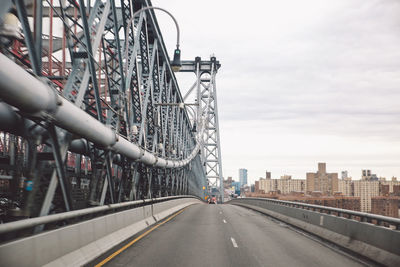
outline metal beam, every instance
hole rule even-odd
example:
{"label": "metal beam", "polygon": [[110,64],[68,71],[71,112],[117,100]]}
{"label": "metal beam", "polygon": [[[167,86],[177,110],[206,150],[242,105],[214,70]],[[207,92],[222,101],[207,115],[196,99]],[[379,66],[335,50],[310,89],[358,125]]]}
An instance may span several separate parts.
{"label": "metal beam", "polygon": [[145,150],[136,144],[130,142],[122,136],[119,135],[84,111],[67,100],[56,94],[54,90],[33,77],[20,67],[5,56],[0,53],[0,65],[3,66],[0,70],[0,97],[8,103],[18,108],[23,112],[29,113],[38,118],[45,119],[51,119],[57,125],[104,148],[109,149],[145,164],[157,167],[164,167],[168,168],[181,167],[189,163],[197,154],[200,148],[200,140],[186,159],[178,160],[160,158]]}

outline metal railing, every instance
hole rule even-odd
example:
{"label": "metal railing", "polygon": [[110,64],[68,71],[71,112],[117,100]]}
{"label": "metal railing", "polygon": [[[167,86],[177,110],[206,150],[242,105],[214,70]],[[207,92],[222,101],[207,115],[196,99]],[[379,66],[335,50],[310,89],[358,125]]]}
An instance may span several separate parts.
{"label": "metal railing", "polygon": [[[41,225],[79,218],[83,216],[99,214],[104,215],[105,212],[115,212],[124,209],[134,208],[144,206],[176,199],[189,198],[193,198],[200,199],[196,197],[189,195],[184,195],[180,196],[174,196],[151,199],[138,200],[134,201],[125,202],[114,204],[106,205],[67,212],[56,214],[40,217],[33,218],[16,221],[3,224],[0,224],[0,235],[24,229],[35,227]],[[95,217],[91,217],[87,219],[91,219]],[[86,219],[80,220],[78,222],[85,220]]]}
{"label": "metal railing", "polygon": [[396,218],[362,212],[344,209],[304,203],[299,202],[287,201],[265,198],[243,198],[239,199],[234,199],[230,201],[237,202],[249,200],[258,200],[272,203],[284,206],[292,207],[297,208],[304,209],[327,214],[333,215],[344,218],[349,219],[357,220],[361,222],[365,222],[370,223],[381,226],[393,228],[396,230],[400,230],[400,219]]}

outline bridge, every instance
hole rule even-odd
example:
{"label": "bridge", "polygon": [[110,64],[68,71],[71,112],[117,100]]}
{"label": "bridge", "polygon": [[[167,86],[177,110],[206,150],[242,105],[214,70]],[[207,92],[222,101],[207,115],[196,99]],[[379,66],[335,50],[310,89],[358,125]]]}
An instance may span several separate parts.
{"label": "bridge", "polygon": [[[177,23],[177,45],[171,62],[156,17],[156,12],[167,11],[153,6],[149,0],[77,0],[55,1],[54,0],[5,1],[0,8],[1,29],[0,78],[0,238],[0,266],[79,266],[83,265],[138,266],[289,266],[346,266],[379,265],[398,266],[400,262],[400,220],[376,215],[292,202],[252,198],[234,199],[224,203],[222,164],[219,130],[216,78],[221,65],[216,57],[180,60],[179,28]],[[181,90],[174,72],[194,73],[193,86]],[[208,205],[206,200],[216,197],[218,205]]]}

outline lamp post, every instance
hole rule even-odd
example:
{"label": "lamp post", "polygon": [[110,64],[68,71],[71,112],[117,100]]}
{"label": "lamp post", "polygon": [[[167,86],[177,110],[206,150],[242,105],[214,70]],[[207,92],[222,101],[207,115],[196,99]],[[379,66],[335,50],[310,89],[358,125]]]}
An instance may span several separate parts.
{"label": "lamp post", "polygon": [[181,61],[181,50],[179,49],[180,43],[180,33],[179,26],[176,19],[175,18],[171,13],[164,9],[159,7],[145,7],[141,9],[140,9],[133,13],[128,23],[128,27],[126,28],[125,39],[126,37],[125,44],[125,58],[127,62],[125,66],[125,74],[127,74],[128,68],[128,40],[129,29],[133,23],[135,17],[142,12],[148,10],[153,9],[160,10],[168,14],[173,20],[176,26],[177,32],[177,37],[176,48],[174,51],[173,61],[171,63],[171,67],[174,72],[178,72],[182,66]]}

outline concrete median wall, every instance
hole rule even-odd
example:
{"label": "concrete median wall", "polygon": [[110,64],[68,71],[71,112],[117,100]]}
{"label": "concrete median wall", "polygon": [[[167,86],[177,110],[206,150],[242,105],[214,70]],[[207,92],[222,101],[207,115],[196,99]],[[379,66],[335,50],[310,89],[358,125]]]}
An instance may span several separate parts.
{"label": "concrete median wall", "polygon": [[363,222],[318,212],[283,205],[258,199],[244,198],[230,201],[229,204],[239,205],[259,211],[266,214],[311,233],[374,261],[387,266],[400,266],[400,231],[379,226],[369,223]]}
{"label": "concrete median wall", "polygon": [[151,225],[181,209],[193,204],[200,203],[199,200],[192,198],[182,198],[153,204],[111,214],[36,235],[7,243],[0,246],[0,266],[81,266],[93,260],[120,243]]}

